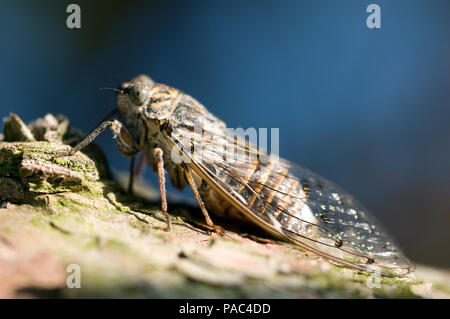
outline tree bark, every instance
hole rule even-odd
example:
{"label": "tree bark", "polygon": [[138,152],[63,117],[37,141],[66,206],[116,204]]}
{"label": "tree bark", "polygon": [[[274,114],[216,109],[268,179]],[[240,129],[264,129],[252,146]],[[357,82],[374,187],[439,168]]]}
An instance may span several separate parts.
{"label": "tree bark", "polygon": [[[201,226],[204,222],[198,208],[179,204],[169,203],[173,231],[167,233],[164,217],[160,212],[159,203],[127,195],[117,183],[110,178],[104,157],[98,149],[55,160],[51,156],[70,147],[59,142],[31,141],[27,142],[0,142],[0,198],[3,202],[0,211],[0,298],[29,297],[82,298],[89,297],[203,298],[450,298],[450,273],[419,265],[416,277],[400,278],[384,278],[358,273],[352,270],[334,265],[288,243],[244,234],[247,230],[224,224],[225,234],[210,233]],[[81,288],[68,288],[74,285],[73,276],[79,265]]]}

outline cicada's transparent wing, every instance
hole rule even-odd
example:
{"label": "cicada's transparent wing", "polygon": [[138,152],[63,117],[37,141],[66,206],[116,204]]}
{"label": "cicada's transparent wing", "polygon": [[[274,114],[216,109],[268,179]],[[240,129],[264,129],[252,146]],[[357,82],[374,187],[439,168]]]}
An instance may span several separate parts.
{"label": "cicada's transparent wing", "polygon": [[195,136],[196,132],[183,128],[174,130],[168,142],[182,153],[191,168],[221,196],[249,219],[273,234],[295,243],[304,248],[341,264],[363,271],[373,272],[390,276],[402,276],[412,271],[413,267],[397,246],[368,211],[349,195],[324,178],[285,160],[268,156],[243,139],[232,140],[221,131],[201,131],[202,136]]}
{"label": "cicada's transparent wing", "polygon": [[411,272],[414,268],[408,260],[401,252],[398,246],[375,218],[358,202],[350,195],[329,181],[293,163],[280,159],[280,166],[289,171],[287,178],[291,178],[301,184],[285,198],[277,193],[275,197],[280,198],[279,202],[268,206],[269,212],[275,215],[278,214],[277,220],[283,225],[283,229],[289,233],[289,237],[297,239],[310,245],[323,252],[343,260],[349,261],[370,271],[386,274],[395,274],[401,276]]}

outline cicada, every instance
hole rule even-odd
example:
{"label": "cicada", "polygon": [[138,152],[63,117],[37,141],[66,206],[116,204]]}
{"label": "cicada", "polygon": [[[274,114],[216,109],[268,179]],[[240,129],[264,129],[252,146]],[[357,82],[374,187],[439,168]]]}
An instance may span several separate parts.
{"label": "cicada", "polygon": [[[101,124],[68,152],[58,154],[54,157],[69,156],[85,147],[109,126],[121,153],[132,158],[129,189],[132,190],[134,162],[136,155],[143,151],[147,163],[158,173],[161,193],[162,211],[166,217],[169,231],[171,226],[167,208],[165,185],[165,170],[175,188],[182,189],[190,185],[208,225],[211,229],[221,230],[211,220],[208,210],[215,214],[254,224],[280,239],[293,243],[333,262],[359,271],[376,273],[388,276],[404,276],[412,271],[413,267],[392,239],[369,212],[351,196],[327,180],[301,167],[281,158],[272,156],[266,151],[257,147],[246,139],[230,138],[225,123],[212,114],[197,100],[175,88],[155,82],[146,75],[141,75],[119,85],[115,90],[117,107],[111,111]],[[200,120],[201,130],[195,128]]]}

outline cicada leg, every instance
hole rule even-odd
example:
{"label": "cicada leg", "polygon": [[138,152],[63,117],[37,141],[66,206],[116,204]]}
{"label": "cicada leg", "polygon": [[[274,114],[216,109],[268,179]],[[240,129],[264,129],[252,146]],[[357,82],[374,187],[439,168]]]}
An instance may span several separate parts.
{"label": "cicada leg", "polygon": [[135,158],[134,155],[131,159],[130,164],[129,178],[128,189],[128,193],[131,195],[133,195],[133,188],[135,172],[134,168],[135,164]]}
{"label": "cicada leg", "polygon": [[185,167],[185,174],[189,184],[190,184],[192,190],[200,208],[205,218],[205,220],[210,230],[214,231],[218,233],[223,234],[224,232],[223,228],[214,224],[211,219],[208,213],[195,184],[193,180],[191,172],[189,167]]}
{"label": "cicada leg", "polygon": [[165,183],[164,168],[163,153],[162,149],[158,148],[154,148],[153,155],[155,159],[159,179],[161,198],[161,206],[162,212],[166,218],[167,223],[167,227],[166,229],[167,231],[171,230],[171,224],[170,217],[167,211],[167,205],[166,192]]}
{"label": "cicada leg", "polygon": [[137,167],[135,167],[135,161],[136,157],[134,155],[131,159],[130,167],[129,172],[129,176],[128,193],[132,195],[133,195],[133,187],[135,178],[138,178],[142,170],[145,163],[146,156],[146,152],[142,152],[142,154],[137,164]]}
{"label": "cicada leg", "polygon": [[97,127],[89,134],[79,143],[69,151],[59,153],[53,156],[53,158],[57,158],[65,156],[72,156],[77,152],[83,149],[93,142],[95,138],[99,135],[108,127],[110,127],[117,145],[118,145],[120,152],[125,155],[134,157],[140,151],[139,148],[128,131],[123,125],[122,123],[117,120],[109,121],[111,120],[106,120]]}
{"label": "cicada leg", "polygon": [[109,119],[118,112],[116,108],[109,112],[106,116],[97,126],[93,131],[83,138],[83,140],[79,143],[71,150],[66,152],[62,152],[54,155],[53,159],[65,156],[72,156],[78,151],[83,149],[91,143],[92,143],[95,138],[99,135],[109,126],[114,133],[117,126],[117,123],[122,124],[116,120],[112,121]]}
{"label": "cicada leg", "polygon": [[138,154],[140,150],[138,146],[127,129],[123,125],[122,123],[117,120],[109,121],[111,120],[106,120],[102,122],[89,134],[79,143],[69,151],[56,154],[53,158],[57,158],[65,156],[72,156],[77,152],[83,149],[91,143],[99,135],[108,127],[111,129],[114,138],[119,149],[122,154],[132,157],[131,161],[129,183],[128,188],[128,192],[132,193],[133,188],[134,174],[134,157]]}
{"label": "cicada leg", "polygon": [[145,151],[143,152],[142,152],[141,156],[137,164],[136,170],[134,171],[135,175],[135,177],[138,177],[141,173],[144,168],[146,160],[147,152]]}

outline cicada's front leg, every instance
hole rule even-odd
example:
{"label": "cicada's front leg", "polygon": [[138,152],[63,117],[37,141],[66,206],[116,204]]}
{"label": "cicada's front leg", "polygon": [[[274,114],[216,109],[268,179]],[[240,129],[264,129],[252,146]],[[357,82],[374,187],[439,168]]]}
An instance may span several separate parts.
{"label": "cicada's front leg", "polygon": [[114,140],[115,140],[120,152],[125,155],[131,157],[129,176],[128,193],[133,195],[133,190],[134,178],[135,174],[134,171],[135,161],[135,157],[140,151],[139,147],[127,129],[123,125],[120,121],[115,120],[110,127],[113,133]]}
{"label": "cicada's front leg", "polygon": [[105,120],[96,128],[89,134],[78,144],[69,151],[56,154],[53,158],[57,158],[65,156],[72,156],[77,152],[83,149],[87,146],[99,135],[108,127],[110,127],[117,145],[121,153],[128,156],[132,157],[130,172],[130,177],[128,189],[130,193],[132,192],[133,180],[134,172],[133,174],[134,164],[134,157],[139,153],[140,149],[132,137],[132,136],[119,120],[115,120],[111,121],[109,120]]}
{"label": "cicada's front leg", "polygon": [[111,126],[111,129],[113,133],[113,137],[118,147],[120,152],[125,155],[133,157],[136,156],[139,151],[138,147],[135,142],[128,130],[123,126],[121,122],[114,120]]}
{"label": "cicada's front leg", "polygon": [[57,158],[65,156],[71,156],[88,146],[99,135],[109,126],[113,134],[114,138],[121,152],[125,155],[131,156],[135,156],[139,151],[137,145],[133,140],[130,133],[128,131],[117,119],[112,121],[108,120],[103,122],[89,134],[79,143],[69,151],[56,154],[53,158]]}

